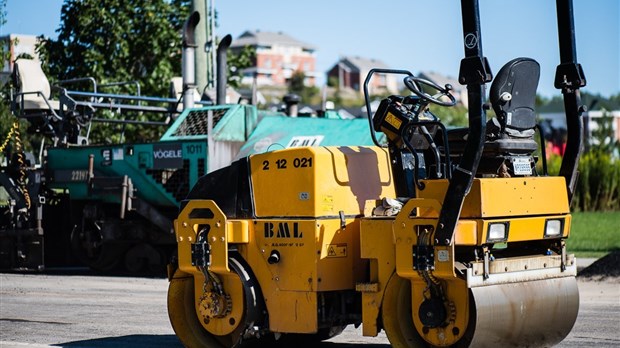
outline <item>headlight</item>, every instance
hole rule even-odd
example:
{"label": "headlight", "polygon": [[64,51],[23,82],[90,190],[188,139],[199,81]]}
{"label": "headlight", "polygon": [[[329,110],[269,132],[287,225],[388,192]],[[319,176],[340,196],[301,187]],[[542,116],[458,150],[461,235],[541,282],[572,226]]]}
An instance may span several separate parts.
{"label": "headlight", "polygon": [[547,238],[551,238],[558,237],[562,236],[564,219],[548,219],[550,220],[546,220],[545,225],[544,237]]}
{"label": "headlight", "polygon": [[505,242],[508,238],[509,222],[501,222],[499,223],[489,223],[487,231],[487,242]]}

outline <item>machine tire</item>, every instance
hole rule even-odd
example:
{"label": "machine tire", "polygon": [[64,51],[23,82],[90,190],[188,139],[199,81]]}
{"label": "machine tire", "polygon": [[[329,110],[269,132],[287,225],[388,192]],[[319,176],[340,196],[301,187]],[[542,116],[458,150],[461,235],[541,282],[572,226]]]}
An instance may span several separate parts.
{"label": "machine tire", "polygon": [[104,272],[114,271],[123,259],[123,256],[126,250],[125,246],[119,244],[105,243],[96,248],[95,253],[91,256],[84,247],[82,238],[80,236],[80,226],[78,226],[71,232],[71,245],[73,253],[81,263],[95,271]]}
{"label": "machine tire", "polygon": [[126,253],[124,259],[124,266],[127,271],[132,274],[142,274],[140,273],[154,274],[161,273],[164,268],[165,260],[164,251],[149,244],[145,243],[141,243],[132,246]]}
{"label": "machine tire", "polygon": [[409,281],[400,277],[395,272],[391,277],[387,284],[382,304],[381,315],[384,330],[392,347],[399,348],[428,347],[428,344],[421,338],[416,329],[413,322],[411,308],[411,285]]}

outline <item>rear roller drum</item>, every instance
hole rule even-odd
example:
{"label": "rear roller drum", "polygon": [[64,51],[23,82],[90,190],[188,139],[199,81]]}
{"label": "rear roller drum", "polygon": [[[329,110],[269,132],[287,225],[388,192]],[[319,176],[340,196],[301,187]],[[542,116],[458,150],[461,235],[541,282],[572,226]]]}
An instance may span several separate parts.
{"label": "rear roller drum", "polygon": [[178,276],[178,270],[174,277],[170,282],[168,293],[168,312],[170,321],[174,331],[179,339],[185,347],[202,347],[217,348],[224,347],[216,338],[204,329],[200,322],[196,313],[194,302],[194,279],[191,275],[183,276]]}
{"label": "rear roller drum", "polygon": [[234,347],[239,345],[246,330],[261,323],[264,309],[264,303],[260,289],[253,276],[250,268],[238,254],[229,252],[229,267],[234,273],[218,277],[221,282],[224,294],[220,294],[214,289],[210,289],[205,292],[203,283],[198,284],[194,282],[194,277],[177,271],[170,283],[168,294],[168,309],[170,321],[175,332],[183,344],[187,347]]}

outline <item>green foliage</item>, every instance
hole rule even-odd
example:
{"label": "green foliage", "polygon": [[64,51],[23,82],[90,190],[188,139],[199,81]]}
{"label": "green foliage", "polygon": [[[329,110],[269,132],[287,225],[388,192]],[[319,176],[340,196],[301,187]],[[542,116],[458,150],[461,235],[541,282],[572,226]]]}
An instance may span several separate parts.
{"label": "green foliage", "polygon": [[[336,107],[361,107],[365,105],[364,99],[361,95],[357,94],[353,97],[349,94],[344,94],[337,90],[333,99],[334,103]],[[374,100],[373,96],[371,96],[370,101]]]}
{"label": "green foliage", "polygon": [[603,110],[603,114],[601,118],[596,119],[597,128],[591,131],[590,148],[595,151],[598,151],[617,154],[620,149],[620,142],[616,139],[613,125],[614,119],[607,111]]}
{"label": "green foliage", "polygon": [[254,47],[249,46],[245,46],[242,50],[236,53],[229,49],[227,52],[227,57],[228,71],[227,82],[230,87],[234,88],[238,88],[241,86],[241,82],[243,70],[254,65],[256,55],[256,51]]}
{"label": "green foliage", "polygon": [[295,71],[291,77],[288,84],[289,84],[289,91],[290,93],[301,94],[303,91],[305,87],[305,82],[304,82],[306,77],[304,72],[300,71]]}
{"label": "green foliage", "polygon": [[328,76],[327,85],[329,87],[338,87],[339,85],[339,80],[338,78],[334,76],[330,76],[329,78]]}
{"label": "green foliage", "polygon": [[430,107],[431,112],[437,116],[446,126],[451,127],[464,127],[468,126],[468,110],[462,105],[458,104],[452,107],[444,107],[437,105],[432,104],[428,107]]}
{"label": "green foliage", "polygon": [[582,155],[579,165],[579,178],[576,195],[573,203],[574,207],[582,211],[603,211],[620,210],[620,160],[611,156],[611,154],[598,150],[594,150]]}
{"label": "green foliage", "polygon": [[[594,149],[586,153],[582,154],[578,167],[579,175],[578,181],[572,204],[572,208],[578,211],[620,211],[620,160],[609,153],[598,149]],[[558,175],[560,169],[562,158],[557,155],[552,155],[547,161],[548,171],[549,175]]]}
{"label": "green foliage", "polygon": [[[581,100],[584,105],[591,109],[597,109],[616,110],[620,109],[620,93],[611,96],[607,98],[599,94],[593,94],[582,90],[581,95]],[[536,109],[538,113],[560,112],[564,112],[564,105],[563,98],[560,94],[549,98],[544,97],[537,94],[536,101]]]}
{"label": "green foliage", "polygon": [[613,119],[606,111],[601,118],[596,119],[598,127],[592,131],[590,142],[589,151],[582,155],[579,165],[579,178],[576,195],[574,202],[575,207],[583,211],[601,211],[620,210],[620,158],[617,157],[620,150],[620,143],[615,137],[615,133],[613,127]]}
{"label": "green foliage", "polygon": [[[7,14],[6,9],[6,0],[0,0],[0,27],[2,27],[5,23],[6,25],[6,18]],[[10,57],[10,53],[7,49],[8,47],[1,43],[0,48],[0,59],[2,59],[2,62],[6,62]]]}
{"label": "green foliage", "polygon": [[305,83],[306,75],[302,70],[294,72],[289,81],[289,93],[293,93],[300,96],[303,103],[310,104],[315,103],[320,91],[317,87],[313,86],[306,86]]}
{"label": "green foliage", "polygon": [[184,21],[188,15],[188,7],[180,5],[180,1],[171,2],[163,0],[107,0],[103,7],[101,1],[91,0],[67,0],[63,5],[61,13],[62,20],[57,40],[45,39],[39,50],[50,75],[62,79],[93,76],[99,83],[136,80],[140,81],[145,94],[163,95],[167,93],[169,80],[175,74],[179,75],[181,67],[181,47],[180,30]]}
{"label": "green foliage", "polygon": [[[547,160],[548,175],[558,175],[560,170],[562,159],[562,157],[558,155],[552,154]],[[542,162],[540,160],[537,164],[542,166]],[[542,173],[541,169],[543,168],[539,167],[537,170]]]}
{"label": "green foliage", "polygon": [[[0,88],[0,143],[4,141],[9,129],[11,129],[14,119],[10,111],[10,85],[8,83]],[[0,59],[3,64],[11,58],[11,54],[8,49],[10,45],[5,45],[5,42],[0,42]],[[7,14],[6,9],[6,0],[0,0],[0,27],[6,23],[6,18]]]}
{"label": "green foliage", "polygon": [[[189,0],[107,0],[103,2],[96,0],[66,0],[62,6],[61,15],[62,21],[58,30],[58,39],[43,38],[38,50],[48,76],[61,80],[89,76],[95,78],[99,84],[123,81],[140,81],[143,95],[167,96],[170,78],[181,74],[181,44],[180,31],[189,14]],[[143,130],[128,126],[126,130],[127,141],[157,138],[159,131],[152,129]],[[102,141],[108,138],[114,138],[119,129],[109,126],[94,127],[92,137],[94,141]],[[144,114],[136,117],[145,119]]]}
{"label": "green foliage", "polygon": [[307,86],[302,92],[301,97],[303,102],[307,104],[319,104],[321,103],[321,99],[320,94],[321,90],[318,87],[314,86]]}

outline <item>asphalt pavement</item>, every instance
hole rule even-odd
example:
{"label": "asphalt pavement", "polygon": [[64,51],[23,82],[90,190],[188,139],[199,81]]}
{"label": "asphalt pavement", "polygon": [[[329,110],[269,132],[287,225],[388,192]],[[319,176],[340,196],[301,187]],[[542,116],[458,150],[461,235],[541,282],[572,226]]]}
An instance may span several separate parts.
{"label": "asphalt pavement", "polygon": [[[0,274],[0,348],[61,346],[66,347],[94,347],[171,348],[182,347],[168,321],[166,305],[167,279],[161,279],[63,274]],[[620,347],[620,279],[612,278],[601,281],[578,280],[581,301],[579,315],[573,331],[558,347]],[[357,329],[350,326],[342,334],[318,346],[334,348],[350,348],[362,346],[366,348],[389,347],[389,343],[383,331],[378,337],[365,337],[361,335],[361,327]]]}

